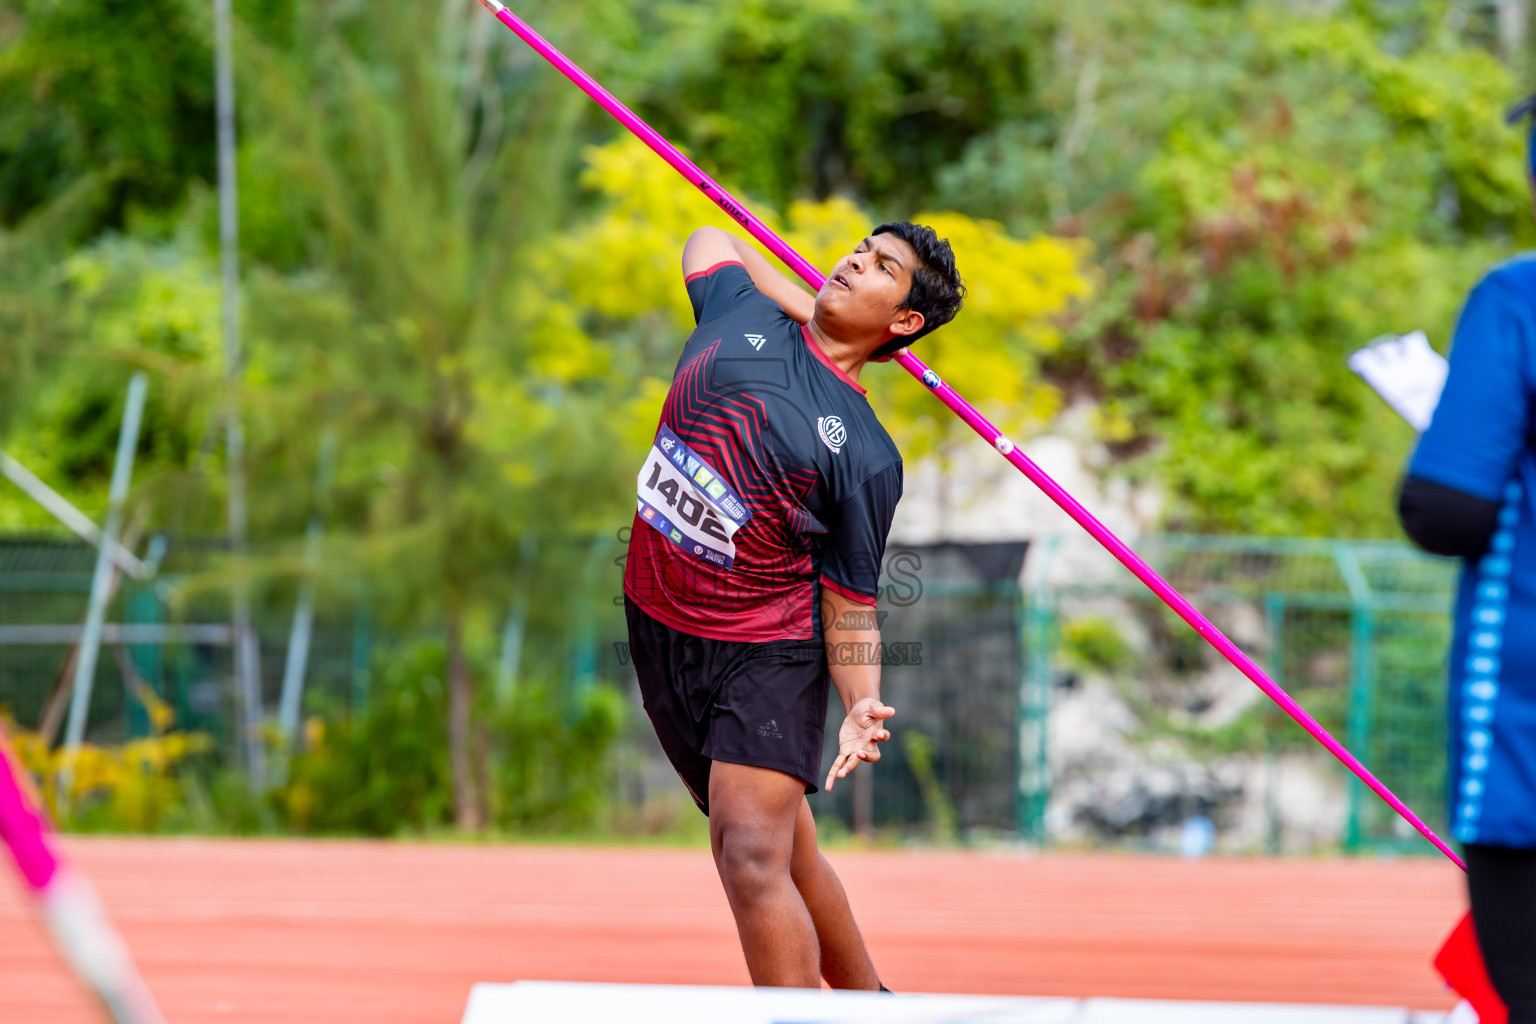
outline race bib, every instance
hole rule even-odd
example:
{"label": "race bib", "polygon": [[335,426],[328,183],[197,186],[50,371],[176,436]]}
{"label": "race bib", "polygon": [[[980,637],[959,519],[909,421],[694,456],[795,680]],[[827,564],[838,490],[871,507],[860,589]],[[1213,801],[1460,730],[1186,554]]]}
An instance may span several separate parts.
{"label": "race bib", "polygon": [[637,508],[642,519],[686,553],[707,563],[728,569],[733,565],[735,554],[734,533],[752,517],[739,495],[673,432],[663,424],[658,432],[637,479]]}

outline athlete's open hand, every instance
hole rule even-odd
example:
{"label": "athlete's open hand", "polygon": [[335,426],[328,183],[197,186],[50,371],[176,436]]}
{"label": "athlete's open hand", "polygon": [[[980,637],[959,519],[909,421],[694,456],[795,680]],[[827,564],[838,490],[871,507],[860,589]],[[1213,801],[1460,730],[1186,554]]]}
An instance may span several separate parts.
{"label": "athlete's open hand", "polygon": [[890,732],[884,728],[884,722],[895,714],[895,709],[873,698],[865,698],[856,702],[850,709],[839,731],[839,752],[829,772],[824,788],[830,792],[836,779],[846,777],[860,761],[875,762],[881,757],[878,744],[890,739]]}

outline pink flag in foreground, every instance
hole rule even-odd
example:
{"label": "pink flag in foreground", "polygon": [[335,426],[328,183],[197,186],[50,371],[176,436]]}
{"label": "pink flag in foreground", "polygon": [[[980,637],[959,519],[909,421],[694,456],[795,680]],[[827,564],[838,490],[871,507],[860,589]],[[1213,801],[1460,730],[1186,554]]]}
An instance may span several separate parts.
{"label": "pink flag in foreground", "polygon": [[43,819],[21,785],[24,771],[14,757],[4,736],[0,732],[0,838],[10,850],[60,952],[80,980],[90,988],[117,1024],[164,1024],[164,1019],[89,883],[51,848]]}
{"label": "pink flag in foreground", "polygon": [[[1182,595],[1029,458],[961,396],[911,352],[903,348],[894,359],[995,448],[1279,706],[1437,848],[1460,867],[1466,867],[1458,855],[1403,802]],[[479,0],[480,4],[620,122],[814,288],[820,290],[825,276],[677,149],[497,0]]]}

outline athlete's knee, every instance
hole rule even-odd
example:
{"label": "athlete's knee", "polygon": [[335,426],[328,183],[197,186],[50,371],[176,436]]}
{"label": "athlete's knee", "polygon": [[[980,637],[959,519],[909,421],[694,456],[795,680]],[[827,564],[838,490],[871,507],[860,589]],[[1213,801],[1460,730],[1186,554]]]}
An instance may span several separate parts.
{"label": "athlete's knee", "polygon": [[752,902],[790,879],[790,849],[782,837],[765,828],[739,824],[723,826],[718,837],[716,859],[722,882],[733,902]]}

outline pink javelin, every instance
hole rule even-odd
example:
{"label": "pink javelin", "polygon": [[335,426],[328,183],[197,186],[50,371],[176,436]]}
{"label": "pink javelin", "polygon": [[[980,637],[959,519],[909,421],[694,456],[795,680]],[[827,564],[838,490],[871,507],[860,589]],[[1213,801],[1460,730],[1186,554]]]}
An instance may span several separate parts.
{"label": "pink javelin", "polygon": [[164,1019],[88,881],[52,849],[43,818],[22,788],[16,775],[23,769],[12,761],[4,735],[0,732],[0,839],[10,850],[60,953],[117,1024],[165,1024]]}
{"label": "pink javelin", "polygon": [[21,788],[13,770],[10,758],[6,756],[3,737],[0,737],[0,838],[6,842],[26,883],[35,892],[40,893],[47,889],[60,867],[59,862],[46,841],[41,818]]}
{"label": "pink javelin", "polygon": [[[1134,574],[1142,582],[1394,810],[1459,867],[1466,869],[1462,859],[1415,813],[1191,603],[1069,493],[1044,472],[968,402],[906,348],[893,357],[898,364],[929,388],[937,397],[1006,458]],[[826,278],[763,222],[597,82],[497,0],[477,1],[695,186],[818,292]]]}

